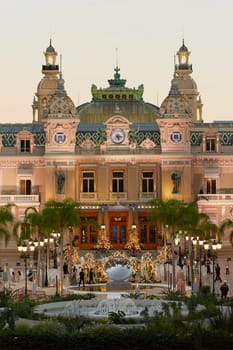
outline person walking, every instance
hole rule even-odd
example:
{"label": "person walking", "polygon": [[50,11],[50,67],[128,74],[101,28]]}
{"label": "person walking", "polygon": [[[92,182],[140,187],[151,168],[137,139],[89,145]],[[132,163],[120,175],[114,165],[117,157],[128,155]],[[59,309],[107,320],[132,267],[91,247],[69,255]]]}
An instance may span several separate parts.
{"label": "person walking", "polygon": [[219,264],[217,262],[215,269],[215,281],[219,281],[222,282],[222,280],[220,274],[221,269],[220,268]]}
{"label": "person walking", "polygon": [[220,289],[221,293],[221,298],[226,298],[229,290],[229,288],[227,284],[227,281],[223,281],[225,282],[221,285]]}
{"label": "person walking", "polygon": [[68,266],[69,265],[65,262],[64,261],[63,268],[64,277],[67,277],[65,276],[69,274]]}
{"label": "person walking", "polygon": [[89,284],[93,284],[94,282],[94,272],[92,267],[89,272]]}
{"label": "person walking", "polygon": [[229,265],[227,262],[225,268],[226,268],[226,272],[225,270],[226,275],[229,275],[230,274]]}
{"label": "person walking", "polygon": [[84,271],[82,268],[79,273],[79,288],[82,283],[84,288],[85,285],[84,276],[85,276]]}
{"label": "person walking", "polygon": [[185,286],[185,280],[184,273],[182,268],[181,268],[177,271],[176,276],[176,290],[180,293],[184,295],[185,295],[186,291]]}

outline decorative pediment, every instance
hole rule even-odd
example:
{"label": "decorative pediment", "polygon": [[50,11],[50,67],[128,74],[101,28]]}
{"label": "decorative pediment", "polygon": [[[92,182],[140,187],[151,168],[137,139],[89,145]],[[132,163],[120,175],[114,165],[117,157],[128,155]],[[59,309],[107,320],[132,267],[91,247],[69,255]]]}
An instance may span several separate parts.
{"label": "decorative pediment", "polygon": [[33,134],[27,130],[24,130],[20,131],[17,135],[18,138],[23,139],[29,139],[34,136],[33,135]]}
{"label": "decorative pediment", "polygon": [[148,138],[144,140],[140,145],[141,148],[146,149],[151,149],[156,147],[156,144]]}
{"label": "decorative pediment", "polygon": [[106,127],[107,126],[112,126],[113,124],[113,126],[117,124],[123,125],[127,125],[128,126],[132,124],[126,117],[119,115],[115,115],[111,117],[105,122]]}

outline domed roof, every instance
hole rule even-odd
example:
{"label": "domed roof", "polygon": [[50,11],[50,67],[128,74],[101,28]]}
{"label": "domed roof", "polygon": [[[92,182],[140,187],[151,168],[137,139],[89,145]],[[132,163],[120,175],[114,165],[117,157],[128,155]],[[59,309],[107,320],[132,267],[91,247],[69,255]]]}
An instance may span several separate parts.
{"label": "domed roof", "polygon": [[178,87],[180,91],[187,90],[197,90],[197,85],[193,78],[189,75],[179,75],[181,76],[177,76],[177,81]]}
{"label": "domed roof", "polygon": [[184,43],[184,38],[182,44],[182,45],[179,50],[181,52],[188,52],[188,48],[186,47]]}
{"label": "domed roof", "polygon": [[177,114],[175,113],[184,114],[189,113],[189,107],[187,102],[183,95],[181,95],[181,94],[178,87],[178,83],[176,77],[172,80],[171,88],[168,96],[165,98],[160,107],[160,110],[161,114]]}
{"label": "domed roof", "polygon": [[55,50],[51,43],[51,38],[50,40],[50,44],[46,50],[47,53],[55,53]]}
{"label": "domed roof", "polygon": [[47,116],[51,114],[54,115],[59,114],[63,114],[67,116],[69,114],[72,116],[77,116],[77,111],[73,102],[64,89],[64,81],[60,72],[60,77],[58,80],[57,88],[54,95],[49,101],[46,109],[44,113],[44,118],[49,117]]}
{"label": "domed roof", "polygon": [[142,97],[144,90],[143,84],[137,87],[139,88],[129,88],[125,86],[126,80],[120,78],[119,69],[117,66],[115,69],[114,79],[108,79],[109,85],[107,88],[98,88],[94,85],[92,85],[92,101],[88,103],[78,106],[79,117],[81,122],[90,123],[94,123],[105,122],[112,114],[115,109],[116,104],[118,105],[121,111],[122,115],[126,117],[131,122],[154,122],[158,114],[159,108],[152,104],[144,102]]}
{"label": "domed roof", "polygon": [[81,121],[87,123],[92,123],[105,122],[108,118],[112,116],[113,112],[114,112],[116,103],[117,103],[121,111],[121,114],[126,117],[129,121],[133,123],[138,122],[154,122],[158,114],[159,108],[152,104],[141,101],[142,102],[132,101],[117,101],[94,101],[78,106],[78,110],[79,116]]}
{"label": "domed roof", "polygon": [[48,79],[47,76],[45,79],[45,77],[39,82],[37,90],[40,89],[48,89],[48,90],[50,89],[54,91],[57,87],[58,81],[57,77],[52,78]]}

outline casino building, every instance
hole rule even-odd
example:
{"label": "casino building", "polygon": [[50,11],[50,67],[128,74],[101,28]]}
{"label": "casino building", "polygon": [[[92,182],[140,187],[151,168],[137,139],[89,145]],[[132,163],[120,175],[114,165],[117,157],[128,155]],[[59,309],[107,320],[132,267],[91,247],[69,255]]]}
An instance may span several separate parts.
{"label": "casino building", "polygon": [[[149,223],[150,208],[147,202],[154,198],[168,199],[173,198],[187,202],[193,201],[198,195],[204,194],[209,200],[199,200],[200,211],[207,213],[216,225],[229,216],[233,203],[233,122],[221,120],[206,124],[203,119],[202,103],[196,83],[192,77],[192,66],[189,62],[190,51],[183,42],[177,53],[177,61],[168,94],[159,107],[143,100],[144,88],[142,84],[135,88],[127,87],[126,80],[121,77],[119,67],[115,66],[113,78],[108,80],[107,88],[99,88],[93,84],[91,88],[91,101],[76,107],[66,91],[62,74],[57,63],[57,53],[51,42],[44,53],[45,62],[42,68],[42,78],[38,84],[32,104],[32,123],[0,124],[0,201],[2,206],[10,202],[15,204],[12,210],[18,219],[23,218],[25,209],[31,205],[41,210],[48,199],[62,200],[68,197],[80,203],[83,223],[74,233],[78,241],[78,245],[81,250],[90,250],[95,246],[100,229],[104,230],[114,249],[122,249],[126,244],[130,230],[136,227],[143,249],[156,249],[161,243],[161,234],[157,226],[151,227]],[[0,257],[13,255],[17,247],[12,240],[6,250],[3,241],[0,247]],[[224,241],[229,245],[227,236]]]}

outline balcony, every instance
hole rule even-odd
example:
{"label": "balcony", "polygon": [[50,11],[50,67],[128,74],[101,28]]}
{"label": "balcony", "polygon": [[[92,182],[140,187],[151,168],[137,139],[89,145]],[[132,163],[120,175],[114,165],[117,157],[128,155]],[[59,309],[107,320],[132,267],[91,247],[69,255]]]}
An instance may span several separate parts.
{"label": "balcony", "polygon": [[39,194],[27,195],[14,194],[16,195],[11,194],[13,195],[0,195],[0,205],[6,205],[10,203],[16,204],[18,205],[20,204],[26,206],[36,206],[40,205],[40,196]]}
{"label": "balcony", "polygon": [[93,192],[81,192],[80,195],[80,200],[81,202],[88,201],[88,202],[90,201],[97,200],[97,193]]}
{"label": "balcony", "polygon": [[110,200],[112,201],[116,201],[116,202],[124,200],[127,200],[127,192],[110,192]]}
{"label": "balcony", "polygon": [[[233,193],[224,193],[218,192],[220,193],[212,194],[199,194],[198,197],[204,197],[203,201],[216,201],[214,202],[221,201],[233,201]],[[202,200],[201,198],[199,201]]]}
{"label": "balcony", "polygon": [[142,202],[146,201],[147,202],[156,198],[157,194],[156,192],[140,192],[139,197],[140,201],[144,201]]}

